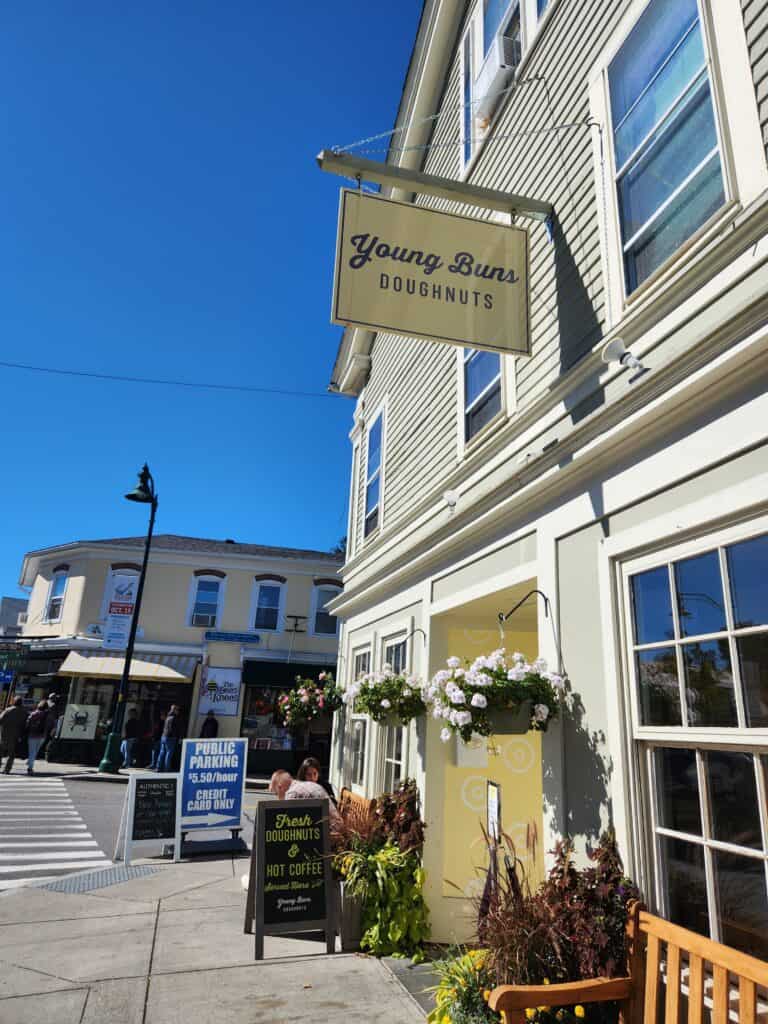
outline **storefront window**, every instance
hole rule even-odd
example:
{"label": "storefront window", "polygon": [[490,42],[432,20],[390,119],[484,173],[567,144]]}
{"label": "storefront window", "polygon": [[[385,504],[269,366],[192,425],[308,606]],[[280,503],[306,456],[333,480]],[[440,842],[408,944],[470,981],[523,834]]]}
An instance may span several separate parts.
{"label": "storefront window", "polygon": [[293,750],[293,739],[288,729],[281,725],[276,713],[278,699],[287,689],[279,686],[259,686],[246,687],[242,723],[242,735],[248,738],[250,750]]}
{"label": "storefront window", "polygon": [[646,558],[625,570],[631,637],[628,662],[635,692],[634,737],[646,765],[647,788],[645,794],[655,835],[654,864],[659,910],[673,921],[759,957],[768,957],[768,741],[755,731],[768,725],[768,601],[765,597],[768,574],[768,533],[742,539],[730,532],[701,543],[681,546],[665,558]]}

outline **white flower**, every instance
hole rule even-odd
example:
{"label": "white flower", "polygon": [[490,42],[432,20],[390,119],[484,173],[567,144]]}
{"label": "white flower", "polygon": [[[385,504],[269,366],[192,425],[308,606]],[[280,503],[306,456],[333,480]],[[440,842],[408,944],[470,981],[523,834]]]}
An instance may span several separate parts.
{"label": "white flower", "polygon": [[513,660],[516,662],[525,662],[525,655],[517,651],[513,653]]}
{"label": "white flower", "polygon": [[385,698],[383,698],[380,703],[381,703],[381,707],[387,709],[391,708],[391,703],[389,699]]}
{"label": "white flower", "polygon": [[391,673],[392,671],[392,665],[389,663],[384,663],[383,667],[383,671],[386,673]]}
{"label": "white flower", "polygon": [[545,722],[549,716],[550,712],[548,707],[543,704],[536,704],[533,709],[534,713],[534,717],[537,722]]}
{"label": "white flower", "polygon": [[449,741],[452,735],[452,730],[446,727],[441,730],[440,736],[441,742],[445,743]]}
{"label": "white flower", "polygon": [[492,685],[493,680],[489,675],[483,672],[477,672],[472,681],[475,686],[486,687]]}
{"label": "white flower", "polygon": [[451,676],[450,672],[444,670],[440,670],[434,675],[433,682],[438,685],[443,685],[449,680]]}
{"label": "white flower", "polygon": [[511,681],[520,681],[525,678],[526,672],[525,668],[521,666],[518,666],[508,671],[507,678]]}
{"label": "white flower", "polygon": [[432,709],[432,718],[439,719],[443,717],[443,706],[440,704],[435,704]]}
{"label": "white flower", "polygon": [[447,664],[450,669],[454,670],[460,667],[462,661],[457,657],[449,657],[447,660]]}
{"label": "white flower", "polygon": [[454,673],[455,678],[461,678],[465,676],[465,671],[461,668],[457,668]]}
{"label": "white flower", "polygon": [[412,693],[411,689],[407,687],[404,687],[402,693],[403,697],[409,697],[413,694]]}
{"label": "white flower", "polygon": [[441,711],[441,715],[444,719],[449,718],[453,713],[448,705],[443,705]]}
{"label": "white flower", "polygon": [[482,694],[476,693],[472,696],[471,703],[472,706],[478,708],[483,708],[487,707],[488,702],[486,697]]}
{"label": "white flower", "polygon": [[538,657],[533,663],[532,667],[535,672],[542,673],[547,670],[547,663],[544,658]]}
{"label": "white flower", "polygon": [[555,673],[547,673],[547,677],[555,690],[562,691],[565,689],[565,678]]}
{"label": "white flower", "polygon": [[456,724],[460,727],[466,726],[472,722],[472,716],[471,712],[467,711],[460,711],[456,713]]}
{"label": "white flower", "polygon": [[452,691],[450,695],[450,699],[453,704],[461,704],[465,703],[466,698],[464,692],[460,688],[456,687]]}

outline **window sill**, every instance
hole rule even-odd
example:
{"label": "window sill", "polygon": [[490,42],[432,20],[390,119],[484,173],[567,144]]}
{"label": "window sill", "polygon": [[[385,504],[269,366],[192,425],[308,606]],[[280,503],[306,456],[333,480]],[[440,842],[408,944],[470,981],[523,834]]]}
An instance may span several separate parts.
{"label": "window sill", "polygon": [[464,461],[475,455],[478,450],[482,449],[489,440],[495,436],[495,431],[505,422],[508,417],[505,409],[503,407],[481,430],[468,440],[464,440],[460,454],[460,461]]}

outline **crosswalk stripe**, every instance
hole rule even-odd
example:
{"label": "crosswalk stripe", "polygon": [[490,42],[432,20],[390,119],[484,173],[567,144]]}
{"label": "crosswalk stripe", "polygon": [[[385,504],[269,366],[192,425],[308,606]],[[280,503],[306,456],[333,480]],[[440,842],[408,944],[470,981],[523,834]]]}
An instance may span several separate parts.
{"label": "crosswalk stripe", "polygon": [[87,831],[84,825],[82,826],[72,826],[82,831],[62,832],[57,832],[48,830],[40,833],[24,833],[20,832],[0,833],[0,841],[8,840],[29,839],[39,839],[45,837],[53,839],[76,839],[92,838],[91,833]]}
{"label": "crosswalk stripe", "polygon": [[22,866],[26,866],[26,862],[30,861],[45,860],[58,860],[73,859],[81,857],[86,858],[97,856],[106,858],[104,854],[97,854],[93,851],[81,851],[73,850],[60,853],[49,851],[38,854],[34,853],[0,853],[0,861],[22,861]]}
{"label": "crosswalk stripe", "polygon": [[97,847],[98,843],[94,840],[59,840],[54,842],[50,841],[36,842],[10,842],[0,841],[0,850],[13,849],[24,849],[28,850],[43,847],[65,848],[68,847]]}
{"label": "crosswalk stripe", "polygon": [[[23,869],[28,872],[44,871],[68,869],[81,869],[89,867],[104,867],[111,866],[112,862],[107,858],[103,856],[100,860],[74,860],[66,862],[49,862],[35,865],[30,864],[11,866],[0,866],[0,874],[11,874]],[[8,883],[0,882],[3,887]]]}

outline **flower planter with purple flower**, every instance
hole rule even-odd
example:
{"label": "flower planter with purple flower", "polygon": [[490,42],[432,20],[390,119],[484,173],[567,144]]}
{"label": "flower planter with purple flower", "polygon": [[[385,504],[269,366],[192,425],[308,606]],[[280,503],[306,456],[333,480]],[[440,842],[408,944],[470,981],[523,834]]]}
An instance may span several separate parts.
{"label": "flower planter with purple flower", "polygon": [[441,738],[446,743],[455,734],[466,744],[475,736],[488,736],[492,734],[520,734],[530,730],[545,730],[550,720],[558,715],[560,701],[559,694],[565,689],[565,679],[558,674],[548,671],[546,663],[541,657],[530,664],[520,652],[510,654],[500,649],[462,665],[460,658],[448,658],[447,669],[439,671],[424,688],[422,696],[433,717],[442,723]]}
{"label": "flower planter with purple flower", "polygon": [[297,676],[294,688],[278,700],[278,713],[282,718],[285,726],[292,730],[298,730],[304,727],[311,721],[315,721],[331,714],[341,706],[341,693],[330,673],[320,673],[317,682]]}

